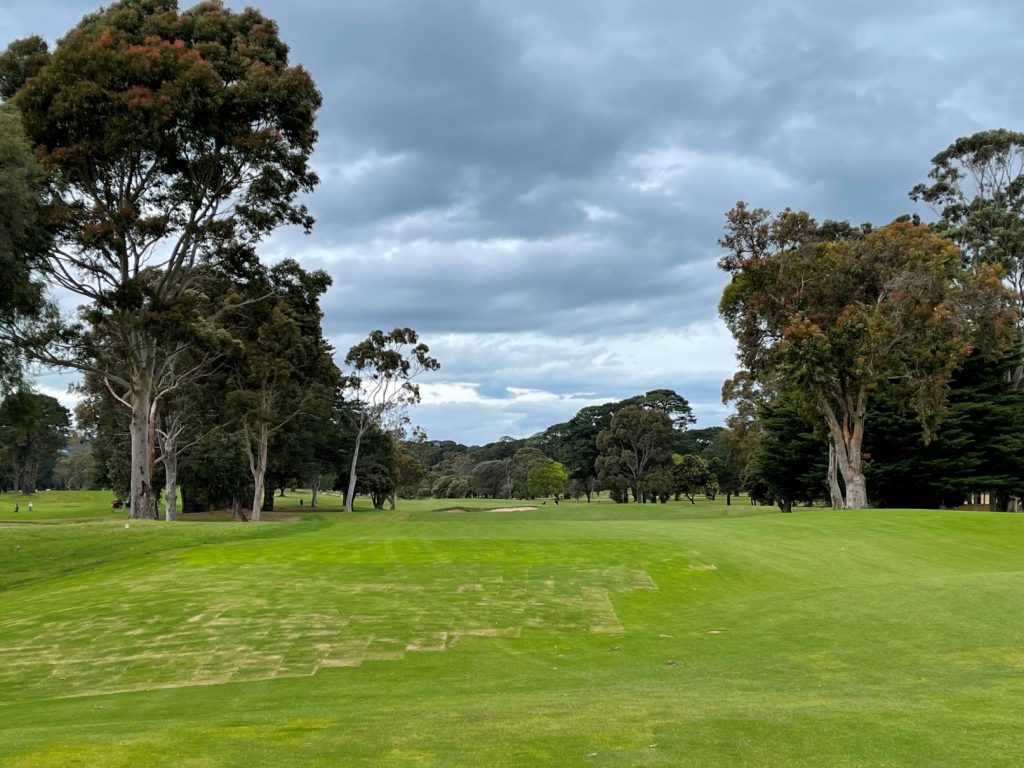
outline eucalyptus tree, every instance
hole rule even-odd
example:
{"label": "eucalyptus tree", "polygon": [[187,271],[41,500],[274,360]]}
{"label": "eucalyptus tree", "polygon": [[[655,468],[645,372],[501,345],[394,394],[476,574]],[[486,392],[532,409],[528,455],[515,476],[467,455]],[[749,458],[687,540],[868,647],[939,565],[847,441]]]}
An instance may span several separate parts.
{"label": "eucalyptus tree", "polygon": [[0,460],[5,460],[11,466],[15,489],[27,494],[35,494],[38,474],[41,462],[55,459],[58,450],[66,444],[70,427],[70,414],[55,398],[24,389],[10,393],[0,404]]}
{"label": "eucalyptus tree", "polygon": [[982,131],[959,139],[932,158],[929,182],[916,185],[910,192],[911,199],[927,203],[937,215],[936,231],[952,239],[970,262],[1001,264],[1017,296],[1020,322],[1024,323],[1024,133],[999,129]]}
{"label": "eucalyptus tree", "polygon": [[175,0],[122,0],[87,16],[49,52],[20,40],[3,56],[0,84],[23,115],[27,135],[48,175],[48,221],[54,239],[42,269],[46,278],[90,307],[93,322],[112,343],[106,353],[110,365],[98,366],[79,326],[71,325],[55,338],[34,338],[36,356],[44,361],[98,372],[110,386],[119,389],[131,406],[131,516],[156,517],[148,452],[152,433],[152,406],[163,362],[161,328],[164,313],[190,290],[197,264],[252,255],[255,244],[280,225],[295,224],[309,230],[313,220],[296,196],[312,189],[318,180],[308,164],[316,136],[313,123],[321,98],[307,71],[288,62],[288,47],[280,40],[276,24],[254,9],[233,12],[218,2],[204,2],[181,12]]}
{"label": "eucalyptus tree", "polygon": [[[969,263],[992,263],[1001,265],[1005,278],[1016,293],[1020,344],[1024,348],[1024,133],[1001,129],[983,131],[958,139],[932,159],[928,182],[916,185],[910,192],[911,199],[926,203],[938,217],[932,228],[957,243]],[[1024,389],[1024,366],[1019,364],[1012,370],[1010,378],[1016,389]]]}
{"label": "eucalyptus tree", "polygon": [[389,418],[420,401],[419,387],[413,380],[423,373],[440,369],[440,363],[430,355],[427,345],[419,342],[417,333],[412,328],[396,328],[389,333],[379,330],[373,330],[365,340],[350,348],[345,360],[350,372],[346,381],[345,391],[348,399],[355,407],[349,411],[355,431],[344,511],[352,512],[356,490],[360,445],[370,428],[384,428]]}
{"label": "eucalyptus tree", "polygon": [[418,495],[420,484],[427,475],[426,469],[414,455],[406,450],[404,446],[400,444],[395,449],[394,465],[395,481],[395,493],[411,497]]}
{"label": "eucalyptus tree", "polygon": [[643,409],[657,411],[663,413],[669,417],[673,429],[680,432],[685,431],[689,425],[695,423],[696,419],[687,399],[671,389],[658,389],[649,391],[643,395],[629,398],[618,404],[619,408],[629,405],[636,405]]}
{"label": "eucalyptus tree", "polygon": [[567,422],[551,429],[557,430],[558,438],[557,458],[563,463],[577,487],[582,490],[589,503],[597,486],[599,473],[597,462],[602,453],[597,444],[598,435],[610,425],[612,417],[616,411],[622,407],[622,403],[613,402],[592,406],[587,406],[581,409]]}
{"label": "eucalyptus tree", "polygon": [[371,427],[364,436],[359,459],[357,490],[368,495],[375,509],[382,510],[385,502],[391,498],[397,484],[396,463],[397,457],[395,441],[392,433],[387,430]]}
{"label": "eucalyptus tree", "polygon": [[[233,308],[224,324],[228,338],[226,352],[229,383],[228,401],[241,435],[253,482],[251,520],[258,521],[264,502],[265,482],[270,461],[271,438],[303,414],[328,411],[335,403],[341,379],[331,357],[331,348],[323,337],[319,300],[331,283],[330,277],[322,271],[306,272],[295,261],[287,260],[267,269],[263,278],[243,287],[237,296],[223,299]],[[246,301],[246,295],[260,298],[256,301]]]}
{"label": "eucalyptus tree", "polygon": [[535,469],[549,463],[552,459],[537,448],[531,446],[527,446],[520,449],[512,456],[508,466],[506,477],[508,485],[508,497],[526,498],[532,496],[529,484],[530,478]]}
{"label": "eucalyptus tree", "polygon": [[758,417],[758,406],[763,400],[763,392],[747,371],[740,371],[722,385],[722,402],[727,405],[733,404],[736,412],[726,417],[726,429],[716,435],[714,439],[721,457],[721,465],[718,478],[726,499],[727,506],[731,504],[731,496],[747,488],[754,473],[753,458],[764,435]]}
{"label": "eucalyptus tree", "polygon": [[474,491],[480,498],[498,498],[508,490],[510,477],[511,461],[507,459],[495,459],[480,462],[473,468],[471,477]]}
{"label": "eucalyptus tree", "polygon": [[720,313],[737,340],[742,364],[759,381],[778,379],[786,390],[799,391],[818,414],[836,449],[835,459],[845,484],[844,507],[864,508],[868,501],[862,453],[865,425],[873,392],[894,387],[911,403],[929,438],[943,412],[949,379],[956,365],[977,349],[998,355],[1008,343],[1016,317],[1012,296],[1001,282],[998,268],[977,264],[965,269],[960,252],[952,242],[911,221],[898,221],[875,230],[834,222],[819,224],[806,213],[786,210],[774,217],[765,209],[749,209],[741,202],[727,216],[726,234],[719,243],[728,250],[719,265],[732,276],[720,302]]}
{"label": "eucalyptus tree", "polygon": [[19,335],[25,332],[23,325],[38,318],[47,307],[42,282],[36,270],[37,260],[45,250],[48,239],[42,223],[41,197],[45,179],[43,170],[35,160],[18,111],[11,106],[0,104],[0,388],[11,388],[17,383],[21,369],[22,356],[16,342]]}
{"label": "eucalyptus tree", "polygon": [[219,426],[203,422],[202,401],[190,387],[182,391],[169,392],[160,403],[153,426],[156,437],[157,449],[154,465],[162,465],[164,472],[164,497],[165,521],[175,521],[178,516],[178,501],[177,496],[179,464],[184,454],[202,440],[212,428]]}
{"label": "eucalyptus tree", "polygon": [[717,482],[712,472],[708,461],[696,454],[688,454],[684,455],[674,454],[672,458],[671,475],[675,492],[686,496],[691,503],[695,505],[695,495],[705,489],[713,482]]}
{"label": "eucalyptus tree", "polygon": [[566,492],[569,476],[565,468],[561,463],[552,459],[533,468],[530,473],[528,483],[528,490],[532,497],[538,497],[552,496],[556,502]]}
{"label": "eucalyptus tree", "polygon": [[648,473],[670,462],[673,431],[671,419],[667,413],[660,409],[645,409],[637,405],[629,405],[617,411],[611,419],[609,427],[597,436],[597,447],[602,452],[597,461],[599,475],[610,476],[619,475],[625,477],[636,501],[643,501],[647,493],[646,481]]}

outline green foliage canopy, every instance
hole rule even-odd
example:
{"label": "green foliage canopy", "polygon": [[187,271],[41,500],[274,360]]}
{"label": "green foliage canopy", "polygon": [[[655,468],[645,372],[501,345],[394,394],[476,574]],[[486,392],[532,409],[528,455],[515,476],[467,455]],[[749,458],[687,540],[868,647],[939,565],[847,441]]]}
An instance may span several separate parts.
{"label": "green foliage canopy", "polygon": [[720,242],[728,251],[719,264],[732,276],[720,302],[720,312],[737,341],[741,360],[756,380],[802,393],[808,404],[819,413],[835,445],[847,492],[846,506],[861,507],[868,505],[861,453],[865,421],[871,394],[882,387],[897,387],[913,404],[927,436],[943,413],[947,386],[953,369],[977,348],[998,354],[1010,340],[1009,330],[1016,319],[1010,293],[1002,286],[999,269],[985,265],[962,266],[960,252],[951,242],[910,221],[898,221],[877,229],[827,221],[820,225],[806,213],[786,210],[774,217],[764,209],[750,209],[741,201],[727,216],[726,234]]}

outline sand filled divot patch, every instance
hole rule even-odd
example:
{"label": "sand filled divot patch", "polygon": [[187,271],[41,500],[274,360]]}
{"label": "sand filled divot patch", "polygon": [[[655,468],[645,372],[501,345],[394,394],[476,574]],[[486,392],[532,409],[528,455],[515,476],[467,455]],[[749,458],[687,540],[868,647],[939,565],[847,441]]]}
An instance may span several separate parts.
{"label": "sand filled divot patch", "polygon": [[357,667],[366,662],[397,661],[410,652],[444,652],[466,642],[518,638],[523,630],[623,633],[611,594],[658,588],[645,570],[618,566],[600,568],[582,564],[539,567],[533,564],[505,565],[500,572],[480,563],[391,563],[371,560],[368,567],[352,563],[304,565],[300,563],[223,563],[198,565],[172,561],[127,579],[119,571],[42,592],[35,587],[6,593],[0,625],[0,703],[44,697],[56,698],[312,675],[323,669]]}
{"label": "sand filled divot patch", "polygon": [[504,506],[506,507],[488,508],[472,509],[464,507],[450,507],[440,508],[434,511],[441,512],[461,513],[480,512],[516,512],[535,511],[540,507],[534,506]]}

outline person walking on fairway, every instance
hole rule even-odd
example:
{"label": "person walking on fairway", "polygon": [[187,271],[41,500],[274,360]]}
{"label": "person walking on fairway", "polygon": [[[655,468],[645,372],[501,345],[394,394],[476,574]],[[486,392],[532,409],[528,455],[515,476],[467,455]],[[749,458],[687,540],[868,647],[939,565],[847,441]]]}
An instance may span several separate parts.
{"label": "person walking on fairway", "polygon": [[34,502],[30,501],[28,503],[28,511],[31,513],[33,509],[33,503]]}
{"label": "person walking on fairway", "polygon": [[20,506],[17,502],[14,509],[15,514],[19,513],[19,508]]}

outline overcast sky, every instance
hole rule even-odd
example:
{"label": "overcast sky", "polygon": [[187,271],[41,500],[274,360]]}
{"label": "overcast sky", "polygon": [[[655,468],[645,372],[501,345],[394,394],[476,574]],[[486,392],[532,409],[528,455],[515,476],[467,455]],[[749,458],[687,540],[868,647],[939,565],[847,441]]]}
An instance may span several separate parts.
{"label": "overcast sky", "polygon": [[[926,177],[930,158],[959,136],[990,128],[1024,129],[1019,73],[1024,70],[1024,4],[998,1],[898,0],[682,3],[674,0],[551,0],[322,2],[267,0],[255,4],[278,22],[295,61],[308,67],[324,95],[315,160],[322,182],[309,204],[318,221],[312,235],[283,231],[263,249],[267,260],[290,255],[335,277],[324,303],[325,329],[342,359],[348,348],[374,328],[414,327],[442,363],[442,370],[422,380],[423,403],[412,416],[434,438],[481,444],[503,435],[526,436],[567,418],[584,405],[672,387],[691,401],[703,426],[721,423],[720,385],[735,369],[734,347],[715,310],[725,277],[715,268],[724,213],[740,198],[760,206],[805,208],[817,216],[883,223],[913,209],[906,190]],[[3,0],[0,41],[39,33],[53,42],[97,5],[79,0]]]}

